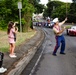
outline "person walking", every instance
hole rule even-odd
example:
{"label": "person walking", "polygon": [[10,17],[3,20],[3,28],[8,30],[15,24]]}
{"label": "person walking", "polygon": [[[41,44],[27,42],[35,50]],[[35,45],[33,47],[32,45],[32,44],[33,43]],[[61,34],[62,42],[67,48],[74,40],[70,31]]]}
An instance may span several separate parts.
{"label": "person walking", "polygon": [[17,31],[18,33],[18,28],[16,26],[17,22],[13,23],[15,22],[10,21],[8,24],[8,30],[7,31],[9,44],[10,46],[9,51],[10,49],[10,54],[8,55],[12,58],[13,58],[17,57],[14,52],[15,48],[16,36]]}
{"label": "person walking", "polygon": [[61,28],[61,27],[67,20],[67,18],[65,18],[65,20],[59,23],[58,17],[57,19],[56,17],[53,21],[54,23],[53,30],[55,34],[56,44],[55,49],[54,47],[53,55],[56,56],[57,56],[56,53],[59,47],[61,46],[60,54],[61,54],[65,55],[64,50],[65,52],[65,39],[63,35],[64,34],[62,34],[65,29],[65,27]]}

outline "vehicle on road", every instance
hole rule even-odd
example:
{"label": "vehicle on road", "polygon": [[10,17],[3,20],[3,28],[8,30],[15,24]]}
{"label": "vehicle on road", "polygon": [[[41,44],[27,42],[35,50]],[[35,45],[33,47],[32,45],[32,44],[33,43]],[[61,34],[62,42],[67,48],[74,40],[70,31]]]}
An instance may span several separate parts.
{"label": "vehicle on road", "polygon": [[54,22],[51,21],[50,23],[45,23],[45,25],[44,26],[49,28],[53,28]]}
{"label": "vehicle on road", "polygon": [[67,29],[66,30],[67,35],[71,35],[74,36],[72,35],[76,36],[76,26],[72,26],[71,28]]}
{"label": "vehicle on road", "polygon": [[54,24],[55,23],[51,21],[50,25],[51,27],[52,29],[54,25]]}

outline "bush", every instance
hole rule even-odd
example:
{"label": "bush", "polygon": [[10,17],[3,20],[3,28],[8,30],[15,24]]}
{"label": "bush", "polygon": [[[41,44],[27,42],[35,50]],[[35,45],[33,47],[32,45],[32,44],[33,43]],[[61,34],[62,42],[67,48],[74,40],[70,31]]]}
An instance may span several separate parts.
{"label": "bush", "polygon": [[5,21],[3,20],[1,20],[0,23],[0,30],[5,30],[7,27],[7,25]]}

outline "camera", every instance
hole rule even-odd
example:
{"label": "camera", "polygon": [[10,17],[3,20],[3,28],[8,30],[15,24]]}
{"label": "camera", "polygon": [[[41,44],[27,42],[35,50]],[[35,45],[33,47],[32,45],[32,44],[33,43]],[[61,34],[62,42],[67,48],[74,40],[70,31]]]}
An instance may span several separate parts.
{"label": "camera", "polygon": [[18,30],[18,26],[17,28],[18,22],[14,22],[15,24],[15,30]]}

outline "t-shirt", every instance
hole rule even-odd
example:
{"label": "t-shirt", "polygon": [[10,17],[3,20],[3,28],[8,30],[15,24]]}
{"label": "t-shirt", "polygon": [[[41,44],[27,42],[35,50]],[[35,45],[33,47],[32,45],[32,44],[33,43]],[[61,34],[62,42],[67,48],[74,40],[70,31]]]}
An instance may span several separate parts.
{"label": "t-shirt", "polygon": [[13,38],[14,38],[15,29],[12,28],[10,31],[10,34],[9,32],[8,37]]}

